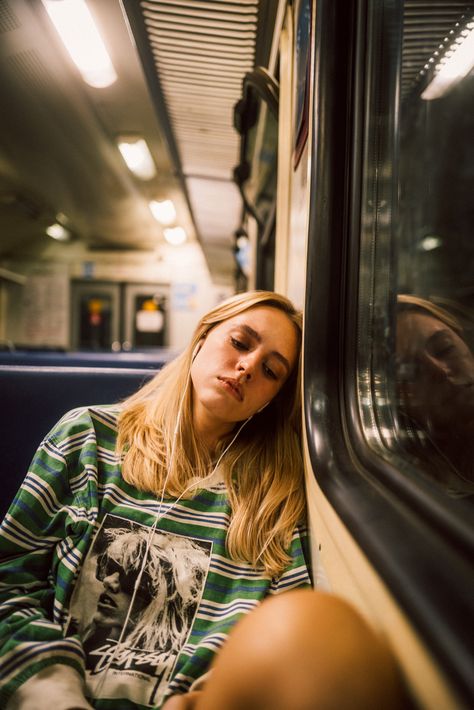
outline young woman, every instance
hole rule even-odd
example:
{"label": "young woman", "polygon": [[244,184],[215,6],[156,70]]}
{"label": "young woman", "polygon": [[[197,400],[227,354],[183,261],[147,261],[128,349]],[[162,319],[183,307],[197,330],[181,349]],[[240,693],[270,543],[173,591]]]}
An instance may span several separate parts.
{"label": "young woman", "polygon": [[[264,598],[311,586],[304,549],[305,504],[300,443],[301,427],[300,384],[301,316],[287,299],[270,291],[239,294],[213,309],[199,322],[189,347],[136,394],[120,405],[93,407],[68,412],[41,444],[25,481],[5,519],[0,536],[1,574],[1,707],[20,710],[55,710],[193,707],[200,702],[202,708],[277,708],[274,696],[264,702],[257,694],[280,687],[264,680],[265,673],[256,660],[262,656],[249,640],[269,639],[262,663],[272,662],[272,652],[294,648],[282,632],[281,622],[291,608],[264,604],[256,613],[257,634],[243,627],[222,658],[223,671],[217,666],[201,691],[196,689],[236,622],[257,607]],[[336,618],[349,642],[352,617],[330,615],[338,603],[331,599],[329,611],[314,592],[296,601],[297,612],[286,631],[321,639],[311,617],[315,598],[323,620]],[[315,655],[298,642],[301,655],[293,656],[303,674],[297,689],[290,682],[279,696],[291,710],[314,706],[308,682],[319,675],[303,661]],[[242,682],[235,659],[243,659],[242,642],[252,663]],[[272,663],[281,681],[293,670],[283,658]],[[259,627],[273,608],[281,624],[269,624],[265,635]],[[372,673],[375,660],[361,652],[359,640],[354,658],[366,658]],[[238,689],[254,687],[257,696],[239,698]],[[367,645],[381,657],[376,641]],[[303,613],[309,626],[297,619]],[[360,667],[353,674],[359,684]],[[368,708],[366,695],[360,707]],[[324,678],[318,687],[328,688]]]}

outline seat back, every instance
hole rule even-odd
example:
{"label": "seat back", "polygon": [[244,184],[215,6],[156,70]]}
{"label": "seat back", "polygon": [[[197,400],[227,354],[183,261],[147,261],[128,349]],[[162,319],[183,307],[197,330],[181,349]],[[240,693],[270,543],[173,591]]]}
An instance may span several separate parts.
{"label": "seat back", "polygon": [[65,412],[76,407],[92,405],[109,404],[122,400],[131,394],[154,375],[156,371],[145,369],[90,367],[44,367],[0,365],[0,397],[1,401],[0,418],[1,427],[0,486],[0,519],[2,519],[24,478],[37,447],[43,438]]}
{"label": "seat back", "polygon": [[0,351],[0,365],[12,365],[42,367],[49,366],[69,367],[73,366],[88,367],[110,367],[140,369],[158,369],[177,355],[179,351],[166,347],[151,349],[146,352],[119,352],[71,351],[63,352],[51,350],[26,350]]}

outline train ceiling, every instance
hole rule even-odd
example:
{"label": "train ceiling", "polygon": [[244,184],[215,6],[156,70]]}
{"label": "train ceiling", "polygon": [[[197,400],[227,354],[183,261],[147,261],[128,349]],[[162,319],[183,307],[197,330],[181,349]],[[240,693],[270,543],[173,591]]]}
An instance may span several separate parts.
{"label": "train ceiling", "polygon": [[[286,0],[87,0],[113,61],[119,79],[105,90],[86,86],[58,38],[40,0],[0,0],[0,79],[2,102],[0,113],[0,258],[16,256],[44,237],[45,226],[61,213],[75,234],[94,249],[156,249],[163,241],[163,228],[153,219],[148,204],[150,200],[173,199],[177,208],[177,223],[184,227],[190,240],[199,240],[215,282],[232,283],[235,265],[233,256],[234,232],[240,223],[242,204],[232,180],[232,170],[238,161],[238,138],[232,127],[233,106],[239,97],[244,73],[258,65],[268,66],[274,27],[281,21]],[[471,2],[406,0],[402,68],[402,94],[408,95],[419,80],[421,70],[464,13],[472,9]],[[117,136],[132,134],[144,137],[150,147],[157,170],[154,178],[144,181],[135,178],[126,167],[117,147]]]}
{"label": "train ceiling", "polygon": [[[177,209],[176,223],[184,227],[190,240],[199,240],[215,282],[232,283],[235,267],[233,251],[234,233],[241,221],[242,204],[231,171],[238,161],[238,137],[232,126],[233,105],[239,99],[243,75],[257,63],[267,63],[278,5],[274,0],[192,1],[87,0],[101,33],[119,79],[109,87],[98,90],[84,83],[54,29],[41,0],[0,0],[0,81],[2,89],[2,108],[0,112],[0,257],[15,257],[44,237],[45,226],[59,213],[76,235],[94,249],[156,249],[163,240],[163,229],[150,214],[149,200],[173,199]],[[154,178],[142,181],[131,174],[118,151],[117,138],[124,135],[143,136],[150,147],[157,170]]]}
{"label": "train ceiling", "polygon": [[401,90],[402,99],[408,97],[413,90],[418,90],[430,68],[430,63],[434,63],[436,56],[443,54],[459,31],[458,28],[471,19],[474,11],[474,3],[469,1],[449,0],[405,0],[402,55]]}

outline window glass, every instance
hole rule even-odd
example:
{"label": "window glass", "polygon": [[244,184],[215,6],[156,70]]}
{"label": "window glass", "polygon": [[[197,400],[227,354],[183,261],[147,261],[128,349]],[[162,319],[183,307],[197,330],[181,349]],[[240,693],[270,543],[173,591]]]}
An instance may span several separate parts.
{"label": "window glass", "polygon": [[459,2],[404,2],[394,9],[394,2],[372,2],[369,19],[368,120],[366,124],[362,208],[358,367],[361,417],[369,444],[413,480],[446,499],[458,499],[462,510],[468,510],[474,499],[474,76],[474,10],[471,4]]}

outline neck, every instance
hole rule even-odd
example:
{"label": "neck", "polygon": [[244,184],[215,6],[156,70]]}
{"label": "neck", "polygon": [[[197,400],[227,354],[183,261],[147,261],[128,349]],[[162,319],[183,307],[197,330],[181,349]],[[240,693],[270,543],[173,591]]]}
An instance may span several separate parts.
{"label": "neck", "polygon": [[194,430],[198,438],[205,446],[208,450],[210,456],[212,457],[221,439],[229,435],[234,428],[234,423],[223,422],[210,416],[197,415],[196,411],[193,415],[193,422]]}

